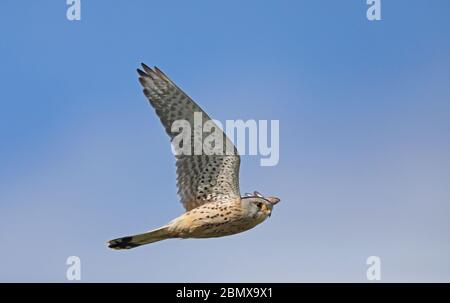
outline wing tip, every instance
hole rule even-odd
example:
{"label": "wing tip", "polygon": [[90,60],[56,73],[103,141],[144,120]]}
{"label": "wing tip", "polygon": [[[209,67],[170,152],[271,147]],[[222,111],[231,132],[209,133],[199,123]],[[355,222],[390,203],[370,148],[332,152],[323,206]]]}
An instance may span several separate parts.
{"label": "wing tip", "polygon": [[137,70],[140,76],[145,77],[149,77],[162,80],[168,83],[171,83],[171,81],[168,77],[168,76],[164,74],[161,69],[156,66],[152,68],[145,64],[146,63],[141,62],[141,68],[143,69],[138,68]]}
{"label": "wing tip", "polygon": [[139,68],[136,69],[136,70],[140,77],[148,77],[148,74],[144,72],[144,71]]}

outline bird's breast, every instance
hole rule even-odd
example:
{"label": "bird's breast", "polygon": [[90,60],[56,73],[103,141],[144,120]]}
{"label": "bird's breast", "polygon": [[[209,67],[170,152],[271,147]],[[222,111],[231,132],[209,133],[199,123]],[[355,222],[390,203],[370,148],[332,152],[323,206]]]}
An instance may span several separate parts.
{"label": "bird's breast", "polygon": [[203,205],[184,214],[173,221],[170,224],[172,230],[178,234],[178,236],[188,238],[199,238],[218,237],[230,235],[242,232],[250,229],[263,221],[253,216],[248,216],[237,204],[213,203]]}

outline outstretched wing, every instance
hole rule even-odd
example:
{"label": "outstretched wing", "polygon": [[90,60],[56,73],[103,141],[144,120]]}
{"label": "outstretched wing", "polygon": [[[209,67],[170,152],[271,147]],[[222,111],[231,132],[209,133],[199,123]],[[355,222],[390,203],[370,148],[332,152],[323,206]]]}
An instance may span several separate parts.
{"label": "outstretched wing", "polygon": [[[240,158],[235,147],[215,123],[210,130],[219,129],[223,140],[222,153],[208,154],[196,152],[194,144],[194,130],[198,130],[194,124],[194,114],[198,112],[197,119],[201,114],[201,129],[207,121],[211,120],[205,112],[161,71],[156,67],[152,69],[142,63],[143,70],[138,69],[139,79],[145,95],[153,106],[172,142],[179,132],[171,132],[173,122],[183,120],[188,122],[191,128],[191,142],[190,153],[176,154],[177,180],[178,191],[182,203],[187,211],[206,203],[218,201],[228,201],[240,199],[239,184],[239,172]],[[210,133],[201,132],[197,139],[201,138],[201,144]],[[231,147],[231,152],[226,153],[227,147]]]}

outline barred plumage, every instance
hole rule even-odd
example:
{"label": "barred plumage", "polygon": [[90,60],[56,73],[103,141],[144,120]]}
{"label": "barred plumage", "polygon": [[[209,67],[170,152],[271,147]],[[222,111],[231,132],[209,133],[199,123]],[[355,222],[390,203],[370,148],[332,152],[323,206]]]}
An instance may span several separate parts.
{"label": "barred plumage", "polygon": [[[208,134],[195,127],[195,113],[202,119],[201,129],[206,122],[211,120],[207,114],[188,96],[161,71],[157,67],[153,69],[142,63],[142,70],[138,68],[139,80],[143,88],[144,94],[148,99],[172,141],[179,132],[172,132],[172,126],[175,121],[186,120],[192,128],[190,154],[176,154],[177,186],[181,201],[187,212],[164,226],[146,233],[116,239],[109,241],[109,247],[115,249],[126,249],[170,238],[198,238],[226,236],[247,230],[262,222],[270,215],[273,206],[280,200],[274,197],[263,198],[257,191],[252,196],[241,197],[239,190],[239,174],[240,158],[236,148],[222,131],[221,134],[223,140],[222,153],[217,155],[195,154],[195,140],[202,142]],[[213,127],[218,129],[217,125],[213,123]],[[197,130],[200,136],[194,135]]]}

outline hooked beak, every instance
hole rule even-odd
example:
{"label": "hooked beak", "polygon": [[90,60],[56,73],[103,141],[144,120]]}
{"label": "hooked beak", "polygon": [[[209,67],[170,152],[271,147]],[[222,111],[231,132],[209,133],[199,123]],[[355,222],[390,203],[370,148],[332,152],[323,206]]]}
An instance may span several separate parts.
{"label": "hooked beak", "polygon": [[278,204],[276,203],[280,202],[280,199],[276,197],[267,197],[266,199],[273,205]]}

